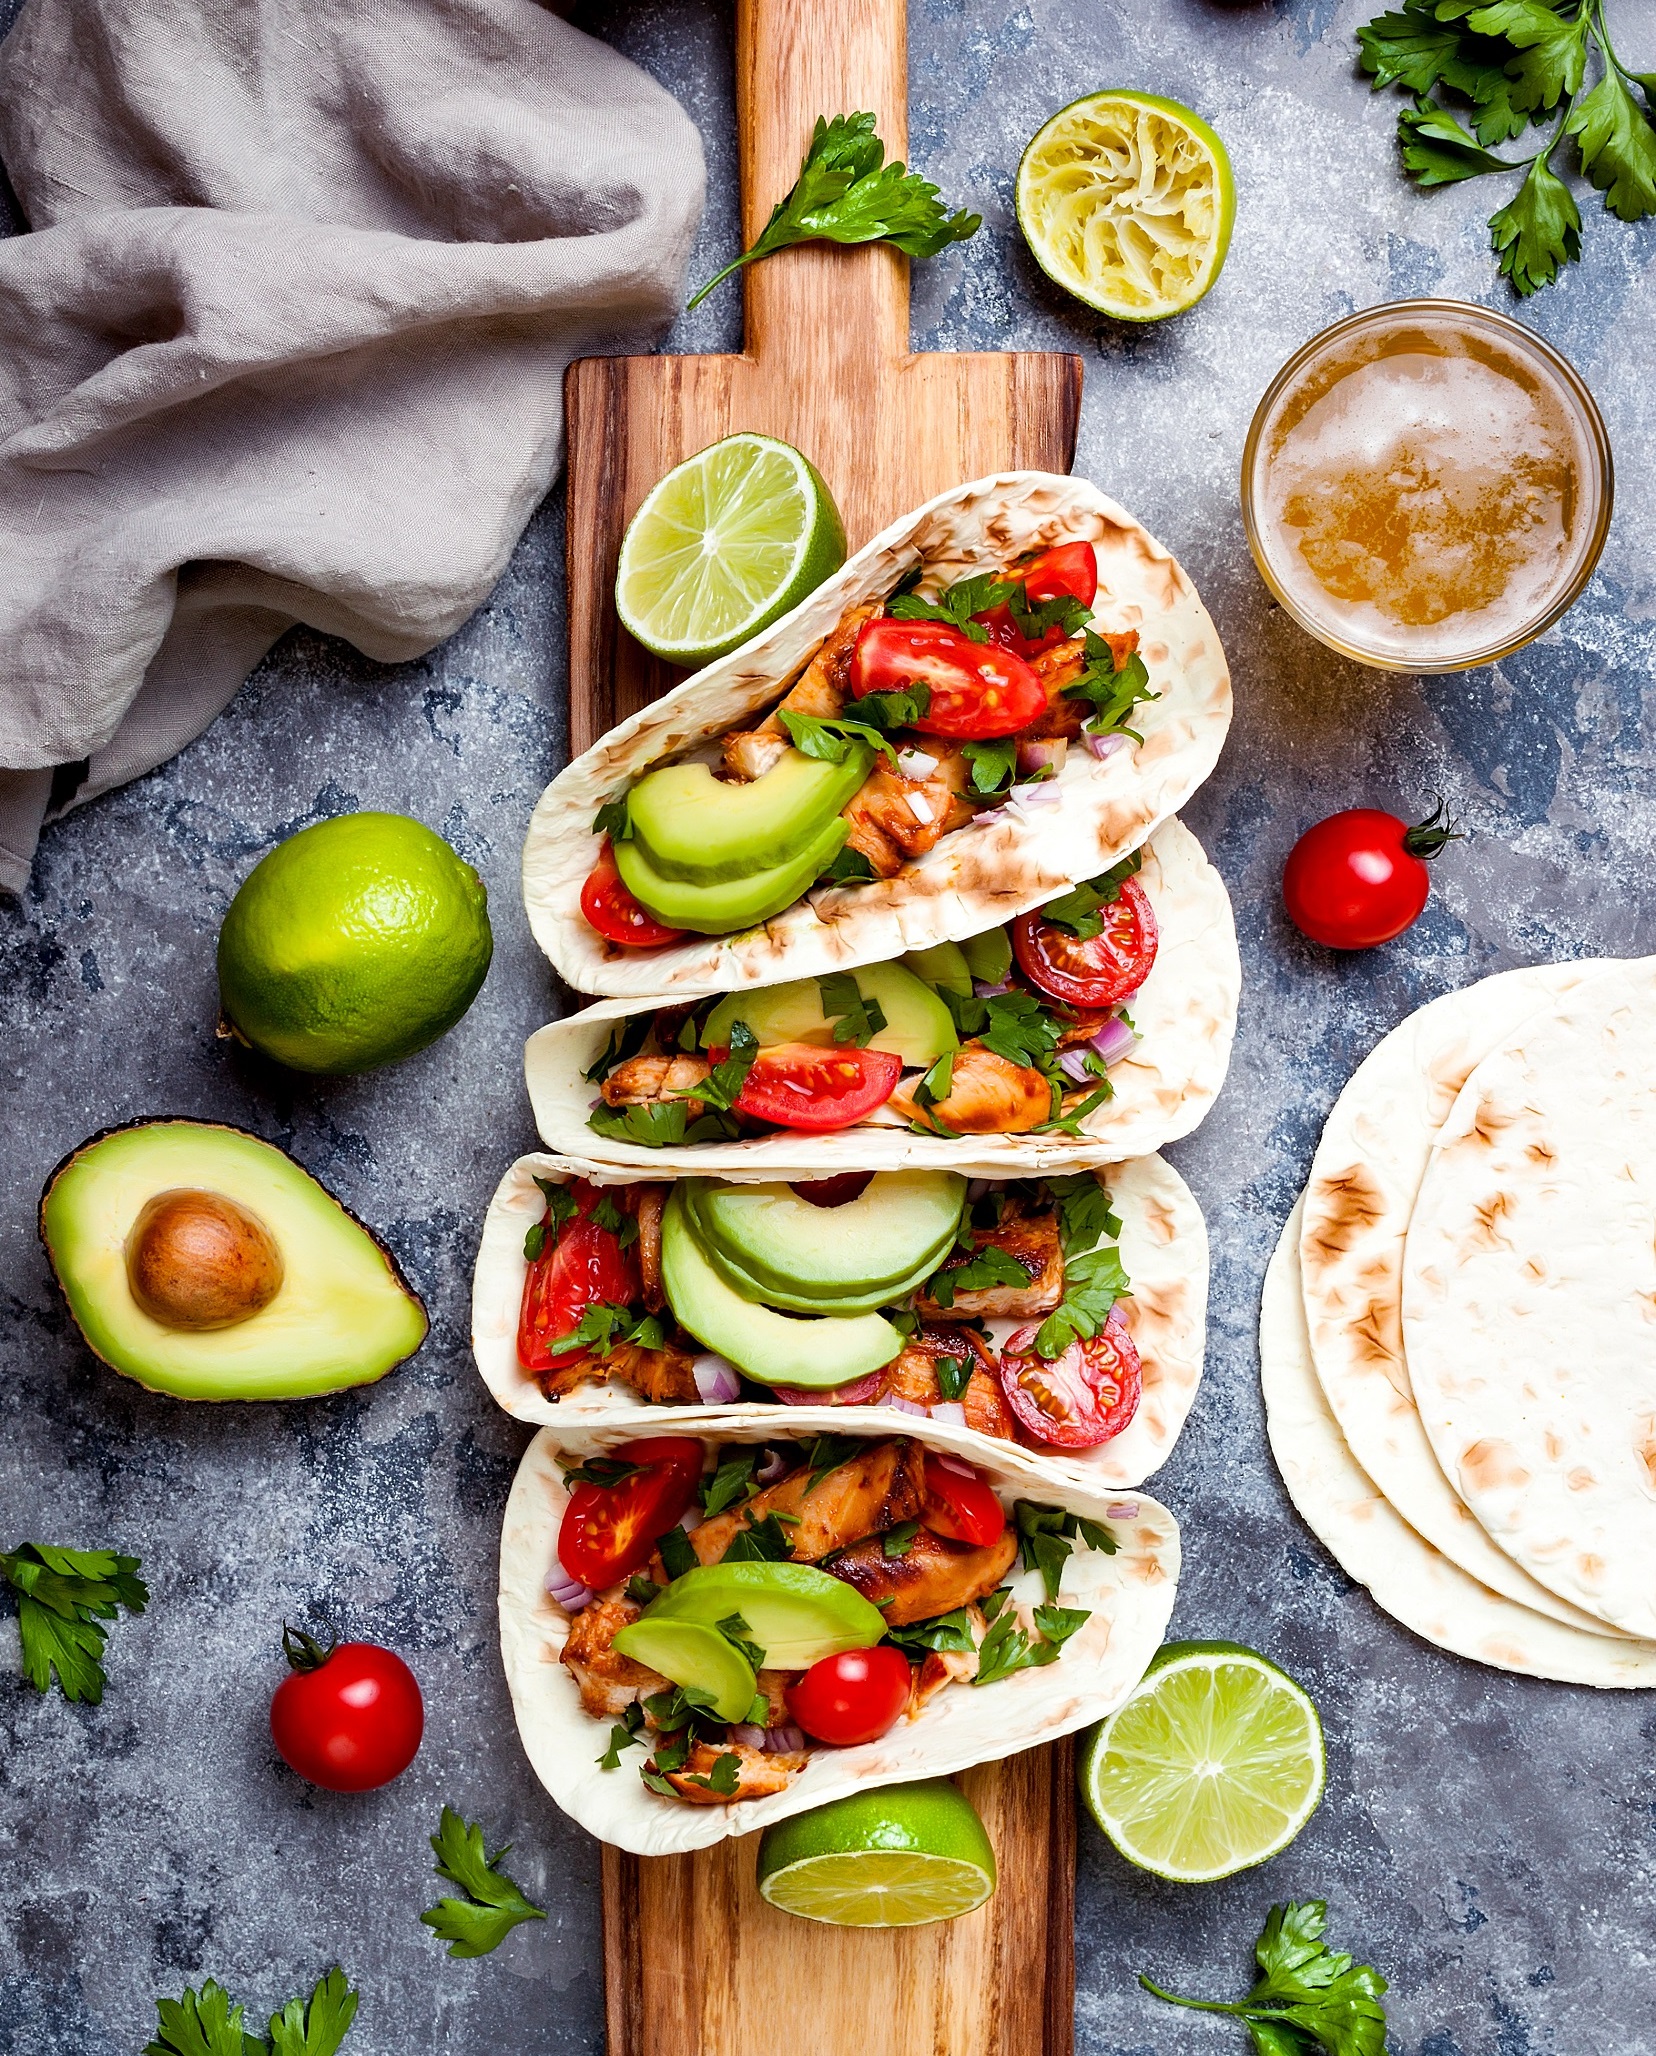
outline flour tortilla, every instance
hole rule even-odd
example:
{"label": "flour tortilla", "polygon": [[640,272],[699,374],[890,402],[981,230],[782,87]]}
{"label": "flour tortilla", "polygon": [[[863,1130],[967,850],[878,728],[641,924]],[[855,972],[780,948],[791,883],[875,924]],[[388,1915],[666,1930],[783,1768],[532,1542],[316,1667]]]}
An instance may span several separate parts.
{"label": "flour tortilla", "polygon": [[1314,1371],[1298,1273],[1302,1201],[1290,1217],[1266,1274],[1261,1321],[1261,1364],[1269,1439],[1290,1496],[1303,1519],[1349,1576],[1366,1586],[1378,1605],[1412,1632],[1453,1653],[1500,1669],[1603,1689],[1656,1687],[1656,1645],[1582,1631],[1518,1604],[1480,1583],[1432,1547],[1377,1490],[1340,1431]]}
{"label": "flour tortilla", "polygon": [[1354,1073],[1328,1117],[1306,1188],[1299,1257],[1315,1370],[1344,1438],[1385,1498],[1434,1547],[1488,1588],[1579,1629],[1608,1633],[1606,1625],[1542,1587],[1490,1540],[1438,1465],[1415,1404],[1400,1324],[1405,1235],[1434,1139],[1474,1064],[1530,1016],[1604,971],[1594,961],[1507,971],[1427,1004],[1381,1041]]}
{"label": "flour tortilla", "polygon": [[[1193,1403],[1203,1368],[1208,1272],[1208,1244],[1200,1207],[1177,1172],[1156,1156],[1101,1170],[1122,1224],[1121,1252],[1134,1292],[1119,1308],[1143,1361],[1144,1394],[1136,1417],[1120,1435],[1095,1450],[1044,1452],[1037,1460],[1048,1471],[1108,1489],[1138,1485],[1167,1459]],[[474,1276],[472,1343],[479,1370],[497,1403],[519,1420],[556,1426],[561,1434],[622,1421],[634,1432],[681,1432],[711,1418],[759,1422],[773,1434],[805,1410],[784,1404],[678,1407],[651,1404],[623,1384],[586,1384],[554,1403],[517,1361],[516,1328],[526,1269],[523,1246],[526,1231],[545,1209],[535,1178],[564,1180],[584,1174],[598,1184],[623,1185],[637,1178],[591,1170],[549,1154],[518,1159],[504,1177],[489,1206]],[[928,1422],[928,1437],[975,1461],[1008,1445],[946,1422]],[[886,1434],[907,1417],[882,1408],[835,1407],[836,1422],[862,1422]]]}
{"label": "flour tortilla", "polygon": [[1631,1634],[1656,1638],[1656,1106],[1656,958],[1616,966],[1525,1024],[1473,1069],[1439,1136],[1415,1206],[1404,1259],[1403,1332],[1417,1403],[1440,1464],[1493,1540],[1537,1580],[1561,1597]]}
{"label": "flour tortilla", "polygon": [[[616,996],[691,996],[835,971],[976,933],[1097,874],[1142,843],[1210,773],[1230,723],[1231,685],[1217,631],[1182,568],[1135,520],[1084,480],[1027,470],[1000,474],[949,490],[892,525],[774,627],[624,722],[565,769],[540,798],[522,854],[524,898],[535,939],[576,991]],[[945,836],[928,856],[890,881],[817,890],[756,930],[640,952],[606,944],[579,914],[579,892],[600,848],[591,826],[598,806],[622,794],[644,771],[709,743],[767,711],[851,606],[884,597],[918,567],[933,587],[1006,565],[1024,551],[1078,538],[1094,542],[1101,576],[1093,620],[1102,631],[1137,629],[1156,699],[1135,709],[1134,725],[1145,739],[1101,761],[1077,746],[1057,781],[1029,789],[1002,813]]]}
{"label": "flour tortilla", "polygon": [[[499,1598],[502,1656],[520,1736],[536,1775],[561,1807],[599,1839],[642,1855],[666,1854],[707,1846],[854,1792],[951,1773],[1049,1742],[1104,1717],[1132,1692],[1160,1643],[1174,1602],[1180,1565],[1179,1532],[1172,1515],[1152,1499],[1060,1484],[1025,1456],[996,1444],[971,1450],[971,1460],[1004,1497],[1064,1507],[1109,1526],[1119,1545],[1113,1557],[1078,1546],[1064,1570],[1059,1603],[1092,1611],[1056,1661],[983,1687],[950,1686],[913,1723],[905,1720],[879,1741],[853,1748],[819,1749],[786,1791],[756,1802],[702,1807],[650,1793],[637,1775],[646,1752],[629,1748],[613,1773],[596,1768],[610,1729],[581,1710],[576,1681],[558,1660],[568,1623],[544,1592],[566,1494],[556,1458],[617,1453],[645,1428],[633,1424],[572,1432],[543,1429],[526,1451],[510,1494],[502,1533]],[[836,1409],[796,1409],[785,1426],[801,1442],[823,1432],[879,1440],[916,1431],[914,1422],[873,1424]],[[774,1440],[782,1423],[714,1417],[697,1430],[722,1443]],[[1024,1574],[1016,1596],[1040,1601],[1039,1575]],[[934,1448],[946,1445],[929,1429],[919,1438]]]}
{"label": "flour tortilla", "polygon": [[1114,1096],[1085,1119],[1080,1137],[1058,1135],[920,1136],[893,1118],[809,1138],[785,1132],[745,1140],[655,1150],[596,1134],[587,1121],[598,1088],[585,1076],[609,1044],[616,1022],[677,999],[605,1001],[538,1030],[525,1047],[525,1075],[537,1127],[549,1150],[601,1166],[630,1166],[652,1175],[781,1176],[807,1162],[817,1177],[845,1169],[954,1168],[973,1175],[1009,1177],[1073,1171],[1146,1153],[1190,1132],[1206,1114],[1224,1080],[1237,1019],[1241,967],[1228,894],[1194,836],[1176,819],[1164,823],[1146,847],[1140,879],[1154,907],[1160,933],[1156,962],[1127,1008],[1142,1039],[1132,1053],[1110,1069]]}

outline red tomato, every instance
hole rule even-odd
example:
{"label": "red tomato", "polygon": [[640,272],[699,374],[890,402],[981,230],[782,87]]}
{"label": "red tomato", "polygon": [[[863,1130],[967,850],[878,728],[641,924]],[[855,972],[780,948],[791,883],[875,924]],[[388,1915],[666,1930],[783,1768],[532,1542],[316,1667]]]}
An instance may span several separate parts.
{"label": "red tomato", "polygon": [[942,1537],[982,1547],[995,1542],[1005,1530],[1005,1512],[991,1487],[975,1474],[969,1476],[939,1461],[935,1454],[926,1454],[924,1468],[924,1500],[922,1517],[925,1527]]}
{"label": "red tomato", "polygon": [[561,1369],[579,1361],[586,1352],[578,1348],[554,1355],[548,1345],[573,1331],[587,1307],[596,1302],[629,1306],[642,1291],[635,1246],[623,1252],[616,1237],[589,1218],[602,1195],[584,1179],[573,1184],[579,1214],[563,1223],[554,1243],[548,1214],[544,1249],[529,1265],[521,1300],[517,1343],[519,1362],[530,1373]]}
{"label": "red tomato", "polygon": [[1290,920],[1310,939],[1339,950],[1369,948],[1397,937],[1417,919],[1427,903],[1430,882],[1426,863],[1456,834],[1440,803],[1431,816],[1413,827],[1388,812],[1357,808],[1333,814],[1306,831],[1292,849],[1284,871],[1283,894]]}
{"label": "red tomato", "polygon": [[686,932],[661,924],[640,904],[621,879],[614,860],[612,844],[606,836],[595,866],[583,886],[580,899],[581,915],[607,940],[623,946],[641,948],[656,947],[676,940]]}
{"label": "red tomato", "polygon": [[[736,1112],[800,1131],[821,1132],[853,1125],[889,1099],[901,1076],[902,1060],[896,1053],[854,1047],[826,1048],[804,1043],[785,1043],[759,1051],[734,1105]],[[706,1052],[714,1063],[722,1061],[727,1052],[721,1049]]]}
{"label": "red tomato", "polygon": [[922,683],[930,688],[929,711],[911,725],[921,732],[962,739],[989,739],[1012,735],[1038,718],[1046,708],[1046,693],[1037,674],[1021,657],[992,643],[978,644],[946,624],[880,618],[869,621],[858,634],[849,669],[850,688],[856,697]]}
{"label": "red tomato", "polygon": [[348,1642],[326,1649],[309,1636],[285,1630],[284,1645],[292,1670],[277,1688],[269,1708],[272,1739],[284,1761],[311,1784],[340,1793],[375,1790],[399,1776],[413,1760],[423,1736],[423,1702],[418,1683],[406,1663],[392,1651],[368,1642]]}
{"label": "red tomato", "polygon": [[1088,1341],[1077,1341],[1052,1361],[1011,1349],[1022,1338],[1013,1336],[998,1366],[1000,1383],[1018,1423],[1037,1441],[1060,1448],[1086,1448],[1104,1443],[1122,1431],[1134,1417],[1141,1398],[1142,1374],[1139,1354],[1118,1313],[1113,1311],[1100,1332]]}
{"label": "red tomato", "polygon": [[1158,945],[1158,927],[1150,899],[1134,877],[1123,881],[1114,902],[1098,909],[1104,924],[1098,936],[1084,941],[1044,919],[1039,910],[1020,916],[1013,926],[1013,948],[1021,969],[1030,982],[1049,996],[1076,1007],[1093,1010],[1115,1006],[1138,990],[1153,967]]}
{"label": "red tomato", "polygon": [[910,1698],[911,1674],[908,1658],[897,1648],[883,1644],[867,1649],[843,1652],[819,1660],[786,1688],[786,1700],[792,1719],[812,1737],[832,1745],[847,1746],[873,1741],[887,1732],[906,1709]]}
{"label": "red tomato", "polygon": [[[1075,599],[1090,610],[1096,597],[1098,582],[1096,553],[1090,543],[1078,542],[1057,546],[1036,556],[1017,576],[1030,603],[1040,604],[1063,594]],[[1028,656],[1064,640],[1064,631],[1056,624],[1041,637],[1031,640],[1019,631],[1009,606],[1004,605],[973,617],[988,629],[995,642],[1021,656]]]}
{"label": "red tomato", "polygon": [[651,1437],[626,1445],[625,1460],[642,1466],[613,1486],[581,1483],[571,1493],[559,1528],[558,1557],[566,1573],[595,1590],[602,1590],[644,1567],[660,1537],[677,1524],[695,1495],[702,1464],[701,1444],[690,1437]]}

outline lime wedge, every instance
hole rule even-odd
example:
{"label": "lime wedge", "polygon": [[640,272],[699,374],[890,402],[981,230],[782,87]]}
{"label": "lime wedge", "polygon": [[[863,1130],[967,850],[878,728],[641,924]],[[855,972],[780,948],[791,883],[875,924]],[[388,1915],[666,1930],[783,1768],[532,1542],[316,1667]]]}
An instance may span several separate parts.
{"label": "lime wedge", "polygon": [[618,562],[615,605],[622,624],[652,655],[693,670],[728,654],[788,612],[844,563],[847,543],[838,511],[821,476],[800,452],[777,439],[741,432],[714,443],[676,467],[651,490],[626,531]]}
{"label": "lime wedge", "polygon": [[1138,322],[1159,320],[1189,309],[1210,289],[1223,264],[1234,218],[1235,192],[1228,155],[1220,138],[1196,113],[1172,100],[1137,91],[1109,90],[1080,99],[1056,114],[1039,130],[1024,152],[1016,181],[1016,207],[1020,225],[1034,258],[1054,281],[1088,305],[1114,318]]}
{"label": "lime wedge", "polygon": [[1171,1881],[1204,1883],[1268,1861],[1294,1839],[1319,1803],[1326,1775],[1322,1728],[1312,1701],[1298,1684],[1257,1652],[1232,1643],[1186,1641],[1163,1646],[1134,1694],[1087,1737],[1078,1768],[1083,1799],[1101,1829],[1130,1862]]}
{"label": "lime wedge", "polygon": [[757,1881],[761,1896],[781,1910],[805,1918],[842,1926],[893,1928],[954,1918],[982,1906],[995,1890],[996,1868],[992,1846],[974,1809],[951,1782],[942,1779],[854,1794],[767,1828],[758,1854]]}

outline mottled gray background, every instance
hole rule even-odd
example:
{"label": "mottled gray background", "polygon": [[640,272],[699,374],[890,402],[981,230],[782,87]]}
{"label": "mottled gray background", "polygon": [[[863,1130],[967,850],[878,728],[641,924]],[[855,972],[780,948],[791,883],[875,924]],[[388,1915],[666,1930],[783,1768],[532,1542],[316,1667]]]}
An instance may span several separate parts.
{"label": "mottled gray background", "polygon": [[[428,661],[387,669],[307,633],[284,641],[208,735],[162,771],[49,830],[28,896],[0,902],[1,1544],[25,1535],[139,1551],[155,1594],[150,1613],[113,1631],[105,1705],[76,1708],[16,1681],[14,1625],[1,1624],[0,2050],[14,2056],[130,2056],[154,2024],[153,1997],[213,1974],[265,2011],[340,1959],[364,1992],[353,2056],[601,2049],[596,1849],[536,1787],[519,1753],[493,1643],[498,1514],[525,1434],[488,1402],[466,1353],[468,1271],[483,1204],[501,1168],[532,1140],[517,1062],[551,992],[517,900],[517,850],[531,804],[563,749],[562,507],[554,494],[479,616]],[[1261,1272],[1335,1090],[1371,1042],[1420,1002],[1505,965],[1651,947],[1648,675],[1656,645],[1656,499],[1647,462],[1656,389],[1656,231],[1612,223],[1584,193],[1586,262],[1523,311],[1580,365],[1605,409],[1620,468],[1617,519],[1599,576],[1563,627],[1506,666],[1423,685],[1358,670],[1321,651],[1269,606],[1244,549],[1235,485],[1252,403],[1288,350],[1351,307],[1431,291],[1510,305],[1486,253],[1484,188],[1421,197],[1396,172],[1390,98],[1370,98],[1354,73],[1351,30],[1372,8],[1328,0],[1223,8],[1203,0],[913,0],[912,156],[987,228],[915,275],[915,337],[922,346],[1076,348],[1088,366],[1078,469],[1121,498],[1185,559],[1221,625],[1237,684],[1237,722],[1219,771],[1187,811],[1234,893],[1248,977],[1232,1078],[1205,1130],[1172,1153],[1206,1206],[1216,1252],[1208,1378],[1159,1489],[1185,1523],[1188,1564],[1174,1631],[1244,1638],[1288,1664],[1316,1694],[1332,1745],[1328,1798],[1299,1843],[1265,1872],[1180,1892],[1133,1873],[1085,1826],[1078,1902],[1078,2047],[1089,2056],[1240,2050],[1241,2029],[1170,2012],[1137,1991],[1135,1969],[1219,1995],[1240,1989],[1256,1924],[1273,1897],[1326,1895],[1335,1934],[1391,1977],[1395,2047],[1414,2056],[1650,2056],[1656,1860],[1656,1711],[1648,1699],[1524,1682],[1438,1655],[1388,1622],[1315,1545],[1286,1503],[1263,1438],[1254,1337]],[[57,1157],[106,1122],[176,1112],[238,1120],[284,1144],[386,1233],[433,1307],[434,1335],[418,1359],[378,1388],[313,1404],[215,1410],[151,1398],[94,1363],[68,1326],[33,1235],[35,1191]],[[498,954],[478,1006],[442,1044],[384,1075],[320,1086],[274,1075],[214,1038],[213,938],[234,888],[263,851],[304,823],[357,805],[409,810],[445,833],[489,881]],[[1152,87],[1200,108],[1230,143],[1241,199],[1227,271],[1193,315],[1139,334],[1088,317],[1035,274],[1007,210],[1020,145],[1052,109],[1105,83]],[[356,1800],[312,1792],[279,1766],[264,1725],[281,1619],[315,1608],[407,1652],[428,1696],[426,1746],[397,1786]],[[1288,931],[1276,895],[1282,857],[1309,819],[1348,803],[1424,808],[1441,789],[1475,834],[1441,859],[1428,915],[1400,944],[1342,961]],[[728,6],[634,0],[587,16],[681,97],[706,136],[713,190],[694,270],[711,271],[735,237]],[[484,1820],[553,1916],[475,1964],[450,1963],[414,1918],[433,1893],[425,1838],[445,1800]],[[726,290],[673,334],[674,348],[730,347],[739,295]],[[1656,65],[1656,20],[1645,0],[1609,0],[1631,58]]]}

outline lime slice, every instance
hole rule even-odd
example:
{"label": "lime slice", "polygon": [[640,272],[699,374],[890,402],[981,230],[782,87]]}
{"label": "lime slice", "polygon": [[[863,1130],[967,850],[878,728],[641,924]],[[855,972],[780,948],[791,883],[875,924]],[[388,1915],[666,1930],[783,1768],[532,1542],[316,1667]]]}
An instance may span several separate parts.
{"label": "lime slice", "polygon": [[1326,1775],[1322,1728],[1313,1702],[1296,1682],[1258,1653],[1233,1643],[1185,1641],[1163,1646],[1134,1694],[1087,1737],[1078,1769],[1083,1799],[1101,1829],[1129,1861],[1170,1881],[1201,1882],[1218,1879],[1269,1860],[1293,1840],[1319,1803]]}
{"label": "lime slice", "polygon": [[710,445],[672,470],[651,490],[625,533],[617,566],[616,603],[621,624],[651,653],[680,667],[699,668],[734,650],[789,611],[844,563],[847,543],[839,514],[821,476],[800,452],[777,439],[741,432]]}
{"label": "lime slice", "polygon": [[1056,283],[1099,312],[1128,321],[1156,321],[1189,309],[1210,289],[1223,264],[1234,218],[1235,192],[1228,155],[1218,135],[1193,111],[1170,99],[1136,91],[1109,90],[1075,101],[1041,127],[1023,154],[1017,178],[1016,205],[1020,226],[1036,261]]}
{"label": "lime slice", "polygon": [[954,1918],[984,1905],[995,1889],[996,1865],[992,1847],[976,1811],[951,1782],[942,1779],[854,1794],[767,1828],[758,1854],[757,1881],[762,1898],[787,1913],[836,1925],[875,1928],[903,1927]]}

